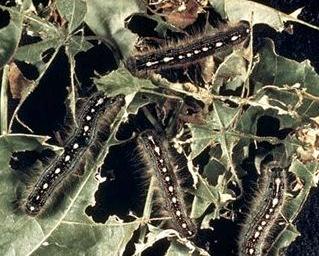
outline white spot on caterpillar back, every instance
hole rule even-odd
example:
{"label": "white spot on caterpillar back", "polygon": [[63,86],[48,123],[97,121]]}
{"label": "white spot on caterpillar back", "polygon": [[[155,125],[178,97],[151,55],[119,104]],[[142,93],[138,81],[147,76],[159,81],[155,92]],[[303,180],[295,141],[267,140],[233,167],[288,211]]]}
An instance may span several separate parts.
{"label": "white spot on caterpillar back", "polygon": [[217,49],[217,47],[221,47],[223,44],[223,42],[217,42],[215,46]]}
{"label": "white spot on caterpillar back", "polygon": [[162,60],[165,62],[168,62],[174,59],[174,57],[166,57]]}

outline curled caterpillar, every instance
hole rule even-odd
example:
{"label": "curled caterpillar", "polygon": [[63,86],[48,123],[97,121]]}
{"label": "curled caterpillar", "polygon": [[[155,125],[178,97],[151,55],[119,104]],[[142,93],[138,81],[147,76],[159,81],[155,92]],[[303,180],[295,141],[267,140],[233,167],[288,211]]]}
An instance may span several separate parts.
{"label": "curled caterpillar", "polygon": [[176,68],[183,66],[187,66],[197,62],[210,55],[238,44],[246,40],[250,33],[250,27],[248,23],[244,22],[239,22],[238,26],[231,27],[224,31],[211,35],[204,34],[199,37],[189,38],[182,40],[177,43],[168,43],[168,45],[161,48],[139,53],[128,57],[126,61],[126,66],[128,70],[135,75],[144,75],[151,71],[163,70],[167,69]]}
{"label": "curled caterpillar", "polygon": [[124,103],[125,103],[124,96],[120,95],[113,98],[107,98],[102,92],[97,92],[87,99],[76,115],[77,126],[73,130],[68,140],[65,142],[63,154],[55,157],[44,170],[36,181],[22,206],[24,210],[28,215],[33,216],[39,215],[45,207],[51,195],[55,192],[64,184],[66,180],[71,174],[76,172],[83,161],[86,153],[90,151],[91,147],[97,142],[99,133],[102,132],[108,137],[110,133],[109,129]]}
{"label": "curled caterpillar", "polygon": [[285,199],[287,187],[287,170],[283,168],[276,162],[271,162],[263,169],[263,176],[260,184],[260,188],[255,197],[240,234],[239,245],[239,255],[244,256],[268,256],[269,244],[273,239],[272,235],[279,218]]}
{"label": "curled caterpillar", "polygon": [[172,163],[172,158],[170,155],[168,145],[168,141],[160,136],[154,130],[146,130],[139,135],[138,140],[138,144],[146,164],[150,168],[151,174],[155,176],[158,183],[161,196],[164,200],[164,205],[162,206],[168,213],[171,218],[171,222],[176,230],[184,237],[194,237],[198,229],[192,221],[187,212],[183,194],[175,169]]}

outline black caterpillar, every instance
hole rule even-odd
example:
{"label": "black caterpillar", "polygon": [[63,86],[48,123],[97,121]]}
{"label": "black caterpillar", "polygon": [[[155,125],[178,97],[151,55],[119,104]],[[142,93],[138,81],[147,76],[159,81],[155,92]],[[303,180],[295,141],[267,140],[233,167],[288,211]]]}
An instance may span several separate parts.
{"label": "black caterpillar", "polygon": [[262,170],[263,172],[259,190],[256,195],[252,204],[246,220],[241,231],[239,242],[239,255],[246,256],[257,256],[268,255],[269,243],[273,241],[272,232],[277,224],[284,203],[286,199],[287,183],[287,170],[274,161],[270,163]]}
{"label": "black caterpillar", "polygon": [[146,164],[150,168],[151,174],[155,176],[158,183],[161,196],[164,200],[164,206],[160,205],[162,209],[166,210],[171,218],[171,222],[176,230],[184,237],[191,237],[195,236],[197,229],[196,225],[192,222],[191,218],[187,214],[187,212],[183,194],[176,172],[174,165],[172,164],[173,160],[169,151],[168,141],[160,136],[154,130],[146,130],[139,135],[138,140],[138,144]]}
{"label": "black caterpillar", "polygon": [[73,130],[71,134],[64,144],[64,153],[55,157],[44,170],[33,186],[31,187],[31,191],[28,195],[27,198],[22,207],[27,214],[33,216],[39,215],[45,207],[52,194],[58,190],[65,181],[71,174],[76,172],[85,158],[86,153],[97,143],[99,133],[101,132],[107,136],[110,134],[110,127],[121,108],[125,103],[124,96],[120,95],[113,98],[107,98],[102,92],[97,92],[87,99],[76,115],[77,126]]}
{"label": "black caterpillar", "polygon": [[151,71],[162,70],[187,66],[197,62],[204,58],[224,49],[242,43],[249,35],[251,30],[249,24],[245,22],[239,22],[239,24],[233,27],[228,28],[228,30],[209,35],[204,34],[199,37],[188,38],[175,43],[168,43],[168,45],[158,49],[154,49],[128,57],[126,61],[126,67],[132,73],[137,76],[146,74]]}

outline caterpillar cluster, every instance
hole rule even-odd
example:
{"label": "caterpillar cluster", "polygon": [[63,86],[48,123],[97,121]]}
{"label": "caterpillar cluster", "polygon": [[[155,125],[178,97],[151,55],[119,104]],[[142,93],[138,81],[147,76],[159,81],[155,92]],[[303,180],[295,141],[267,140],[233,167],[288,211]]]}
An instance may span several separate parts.
{"label": "caterpillar cluster", "polygon": [[[23,205],[23,209],[28,215],[37,216],[45,209],[52,194],[57,192],[71,174],[76,172],[85,156],[96,143],[97,135],[101,130],[108,136],[110,126],[124,103],[124,99],[122,95],[109,99],[102,93],[97,93],[87,99],[85,104],[79,109],[76,119],[78,125],[73,129],[72,133],[64,144],[64,152],[60,155],[55,157],[45,168],[34,184]],[[193,38],[182,40],[176,43],[169,43],[164,47],[143,52],[128,57],[125,63],[128,70],[138,76],[154,71],[176,68],[193,64],[213,54],[244,42],[250,34],[250,25],[245,22],[240,22],[235,26],[211,35],[204,34]],[[145,163],[151,171],[152,175],[156,177],[164,203],[163,209],[170,215],[172,226],[184,237],[195,237],[197,230],[197,226],[188,215],[183,192],[174,166],[167,139],[152,130],[147,130],[138,135],[138,144]],[[103,126],[99,125],[103,121]]]}
{"label": "caterpillar cluster", "polygon": [[269,245],[273,239],[272,235],[280,218],[281,211],[286,200],[287,182],[287,170],[281,167],[280,164],[274,161],[268,164],[263,170],[262,178],[260,183],[260,187],[255,196],[252,203],[248,214],[241,231],[239,241],[239,255],[246,256],[257,256],[268,255]]}
{"label": "caterpillar cluster", "polygon": [[124,104],[124,96],[120,95],[113,98],[107,98],[102,92],[97,92],[87,99],[81,108],[77,112],[76,118],[77,126],[73,129],[71,134],[64,144],[64,152],[60,155],[56,156],[46,167],[33,185],[25,201],[22,205],[23,210],[30,216],[36,216],[43,212],[47,205],[51,197],[66,181],[70,175],[76,173],[84,159],[86,154],[92,149],[97,142],[100,133],[104,133],[108,137],[110,133],[109,129],[115,118]]}
{"label": "caterpillar cluster", "polygon": [[204,34],[200,36],[188,38],[175,43],[169,43],[165,46],[157,49],[152,49],[148,51],[144,51],[128,57],[125,63],[128,70],[133,74],[138,76],[142,76],[152,71],[156,71],[182,67],[183,66],[188,66],[197,62],[211,55],[239,44],[246,40],[250,33],[250,27],[248,23],[244,22],[239,22],[237,26],[231,27],[224,31],[218,32],[212,35],[208,35]]}

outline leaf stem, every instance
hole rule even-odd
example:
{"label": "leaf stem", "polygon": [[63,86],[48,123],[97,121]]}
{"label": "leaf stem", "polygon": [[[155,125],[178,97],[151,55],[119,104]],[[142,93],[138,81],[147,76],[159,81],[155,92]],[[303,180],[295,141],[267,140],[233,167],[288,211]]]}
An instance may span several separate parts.
{"label": "leaf stem", "polygon": [[[149,220],[151,215],[152,207],[152,200],[154,195],[154,191],[156,179],[154,176],[152,176],[150,182],[145,204],[143,212],[143,219],[145,219]],[[140,227],[139,243],[144,243],[145,238],[147,229],[147,225]],[[139,255],[141,255],[140,253]]]}
{"label": "leaf stem", "polygon": [[9,133],[8,132],[8,93],[7,95],[8,89],[8,84],[9,86],[8,79],[9,65],[5,65],[4,69],[3,70],[1,86],[0,97],[0,114],[1,118],[0,125],[0,129],[1,135]]}

